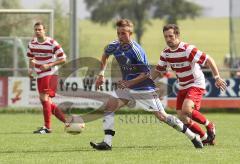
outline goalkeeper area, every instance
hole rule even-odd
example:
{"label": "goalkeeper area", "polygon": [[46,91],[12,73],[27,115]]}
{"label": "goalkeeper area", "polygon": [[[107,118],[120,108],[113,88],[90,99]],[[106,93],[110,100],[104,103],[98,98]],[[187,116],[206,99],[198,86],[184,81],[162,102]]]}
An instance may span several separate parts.
{"label": "goalkeeper area", "polygon": [[207,146],[200,150],[196,150],[185,136],[168,127],[164,124],[155,121],[154,116],[150,114],[116,114],[115,119],[116,134],[113,140],[113,147],[112,151],[103,152],[94,150],[90,147],[89,142],[103,137],[102,124],[102,118],[92,122],[86,123],[86,128],[80,135],[72,135],[64,132],[63,124],[60,124],[58,120],[54,118],[52,119],[53,133],[45,135],[32,135],[33,127],[37,127],[42,120],[41,115],[28,113],[22,114],[6,114],[2,113],[0,116],[1,122],[1,131],[0,164],[17,163],[95,163],[136,163],[143,164],[150,163],[154,164],[159,163],[235,163],[240,160],[240,145],[239,138],[240,134],[239,127],[239,114],[206,114],[209,119],[214,120],[217,126],[216,128],[217,136],[216,140],[217,142],[215,146]]}

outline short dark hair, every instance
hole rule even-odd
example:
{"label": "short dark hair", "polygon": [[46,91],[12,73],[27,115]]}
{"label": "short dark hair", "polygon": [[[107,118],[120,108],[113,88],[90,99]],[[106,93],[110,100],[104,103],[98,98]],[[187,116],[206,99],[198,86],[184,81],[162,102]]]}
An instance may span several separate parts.
{"label": "short dark hair", "polygon": [[45,26],[44,23],[39,21],[40,22],[37,22],[33,25],[35,26],[33,27],[42,25],[45,30]]}
{"label": "short dark hair", "polygon": [[134,26],[132,22],[133,21],[131,21],[128,19],[121,19],[117,21],[116,24],[117,27],[129,27],[130,32],[133,32],[133,26]]}
{"label": "short dark hair", "polygon": [[163,32],[168,31],[166,30],[173,29],[174,30],[174,34],[179,35],[180,34],[180,30],[178,26],[175,24],[168,24],[163,27]]}

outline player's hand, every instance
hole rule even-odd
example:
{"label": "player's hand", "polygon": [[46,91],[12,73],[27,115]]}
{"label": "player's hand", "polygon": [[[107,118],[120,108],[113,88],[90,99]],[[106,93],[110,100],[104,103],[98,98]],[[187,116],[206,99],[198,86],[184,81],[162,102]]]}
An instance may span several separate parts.
{"label": "player's hand", "polygon": [[218,77],[215,82],[215,86],[221,90],[222,91],[226,90],[227,84],[225,81],[226,80],[224,80],[220,77]]}
{"label": "player's hand", "polygon": [[30,77],[31,79],[34,78],[33,73],[34,73],[32,69],[29,69],[28,72],[29,79]]}
{"label": "player's hand", "polygon": [[43,71],[47,70],[51,68],[51,65],[49,64],[45,64],[41,65],[39,69]]}
{"label": "player's hand", "polygon": [[95,86],[97,90],[100,89],[101,85],[102,86],[104,82],[104,76],[102,75],[98,75],[95,83]]}
{"label": "player's hand", "polygon": [[119,89],[123,89],[131,87],[130,86],[129,82],[125,80],[121,80],[119,81],[118,81],[117,85]]}
{"label": "player's hand", "polygon": [[30,59],[29,66],[30,68],[34,68],[35,66],[35,60],[33,58],[31,61]]}

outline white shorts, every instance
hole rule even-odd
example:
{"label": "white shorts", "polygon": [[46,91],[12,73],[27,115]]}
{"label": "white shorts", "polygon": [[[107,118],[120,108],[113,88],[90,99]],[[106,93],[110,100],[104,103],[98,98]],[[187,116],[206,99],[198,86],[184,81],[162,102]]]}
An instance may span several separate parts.
{"label": "white shorts", "polygon": [[159,95],[153,90],[143,90],[139,91],[126,89],[117,89],[116,92],[117,97],[121,99],[124,99],[129,100],[128,106],[135,106],[135,104],[138,106],[142,107],[144,110],[149,111],[160,111],[164,110],[163,106],[159,98]]}

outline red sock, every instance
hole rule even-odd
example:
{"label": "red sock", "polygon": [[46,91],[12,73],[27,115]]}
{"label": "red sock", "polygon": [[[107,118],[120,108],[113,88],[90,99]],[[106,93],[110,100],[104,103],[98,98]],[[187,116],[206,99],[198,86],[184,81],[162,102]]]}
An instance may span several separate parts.
{"label": "red sock", "polygon": [[57,106],[57,104],[56,106],[53,102],[51,105],[52,114],[54,114],[58,119],[64,123],[66,122],[66,120],[64,114]]}
{"label": "red sock", "polygon": [[191,131],[199,135],[201,139],[205,134],[205,133],[197,123],[191,121],[191,123],[185,125],[191,130]]}
{"label": "red sock", "polygon": [[206,117],[201,113],[197,110],[193,110],[192,113],[192,119],[197,122],[201,124],[205,124],[206,122]]}
{"label": "red sock", "polygon": [[43,101],[42,104],[43,108],[44,122],[46,128],[50,129],[51,119],[51,105],[49,101]]}

